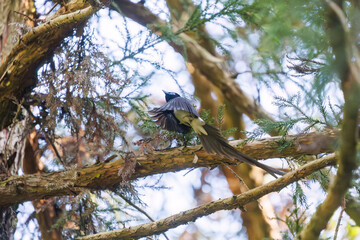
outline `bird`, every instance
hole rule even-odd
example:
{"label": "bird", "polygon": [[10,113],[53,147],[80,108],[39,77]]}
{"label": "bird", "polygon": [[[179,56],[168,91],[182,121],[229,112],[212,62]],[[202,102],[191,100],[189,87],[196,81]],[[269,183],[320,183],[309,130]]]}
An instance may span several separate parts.
{"label": "bird", "polygon": [[181,97],[177,92],[168,92],[164,90],[166,103],[160,107],[150,110],[149,113],[156,124],[160,125],[160,127],[169,131],[177,132],[183,134],[187,134],[192,130],[196,133],[206,152],[210,154],[214,153],[223,158],[227,158],[231,160],[235,160],[259,167],[261,168],[276,178],[277,178],[277,175],[284,175],[284,172],[261,163],[231,146],[225,138],[221,134],[220,129],[207,123],[202,119],[201,119],[198,113],[191,103],[185,98]]}

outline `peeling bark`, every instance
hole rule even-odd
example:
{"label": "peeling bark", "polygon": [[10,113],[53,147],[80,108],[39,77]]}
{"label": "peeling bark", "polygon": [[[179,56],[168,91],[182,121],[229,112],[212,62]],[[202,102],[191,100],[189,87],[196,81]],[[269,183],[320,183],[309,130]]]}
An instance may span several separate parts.
{"label": "peeling bark", "polygon": [[[0,64],[4,63],[4,59],[14,46],[16,38],[22,30],[34,26],[34,23],[20,14],[28,15],[30,18],[34,18],[35,9],[33,0],[23,0],[21,1],[2,1],[0,4]],[[6,207],[0,207],[0,239],[6,240],[7,239],[13,239],[17,220],[17,204]],[[16,143],[11,141],[7,144],[15,143],[10,148],[15,152],[4,152],[0,149],[0,175],[8,175],[15,166],[17,166],[16,159]],[[5,143],[4,139],[1,139],[4,136],[8,137],[7,130],[2,131],[3,130],[2,123],[3,122],[14,117],[15,113],[8,112],[6,116],[0,114],[0,138],[0,142]],[[1,114],[3,106],[0,101],[0,112]],[[16,110],[16,107],[12,110]],[[11,156],[6,156],[8,154]]]}

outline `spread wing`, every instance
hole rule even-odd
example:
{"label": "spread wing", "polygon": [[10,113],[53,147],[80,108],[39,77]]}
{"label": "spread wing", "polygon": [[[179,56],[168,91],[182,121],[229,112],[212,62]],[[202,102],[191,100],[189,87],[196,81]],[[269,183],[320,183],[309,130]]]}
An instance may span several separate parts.
{"label": "spread wing", "polygon": [[180,124],[179,120],[175,117],[174,112],[175,111],[179,110],[183,110],[189,112],[193,114],[197,117],[199,117],[198,113],[197,112],[190,102],[184,98],[180,97],[178,97],[171,100],[162,106],[158,108],[155,108],[152,110],[148,112],[153,115],[152,117],[161,127],[170,131],[173,131],[185,134],[189,132],[191,128],[183,124]]}
{"label": "spread wing", "polygon": [[179,120],[175,117],[172,111],[159,111],[159,108],[156,108],[148,112],[151,114],[155,114],[152,117],[155,121],[158,124],[163,128],[170,131],[178,132],[184,134],[190,132],[191,128],[183,124],[180,124]]}
{"label": "spread wing", "polygon": [[172,111],[183,110],[193,114],[197,117],[199,117],[199,115],[196,110],[187,99],[181,97],[177,97],[177,98],[172,99],[168,102],[162,106],[157,109],[160,111]]}

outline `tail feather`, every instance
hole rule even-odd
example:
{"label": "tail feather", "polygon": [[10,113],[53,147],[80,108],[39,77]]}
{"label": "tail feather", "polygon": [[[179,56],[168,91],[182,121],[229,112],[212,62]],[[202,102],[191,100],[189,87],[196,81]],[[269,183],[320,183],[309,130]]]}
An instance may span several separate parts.
{"label": "tail feather", "polygon": [[216,153],[218,156],[230,159],[231,160],[237,160],[256,166],[261,168],[276,178],[277,178],[276,174],[279,175],[283,175],[286,173],[284,172],[261,163],[254,159],[242,153],[230,145],[225,138],[222,137],[219,129],[211,125],[206,124],[203,126],[206,131],[209,135],[200,134],[198,135],[203,146],[208,153]]}

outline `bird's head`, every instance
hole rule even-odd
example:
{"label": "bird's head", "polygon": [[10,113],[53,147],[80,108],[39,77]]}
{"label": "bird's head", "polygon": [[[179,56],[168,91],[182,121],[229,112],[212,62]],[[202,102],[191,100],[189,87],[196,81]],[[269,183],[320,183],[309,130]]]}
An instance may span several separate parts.
{"label": "bird's head", "polygon": [[165,92],[165,96],[166,102],[168,102],[172,99],[179,97],[181,96],[177,93],[173,92],[168,92],[163,90],[164,94]]}

